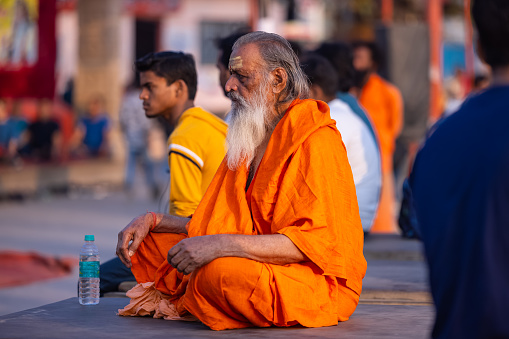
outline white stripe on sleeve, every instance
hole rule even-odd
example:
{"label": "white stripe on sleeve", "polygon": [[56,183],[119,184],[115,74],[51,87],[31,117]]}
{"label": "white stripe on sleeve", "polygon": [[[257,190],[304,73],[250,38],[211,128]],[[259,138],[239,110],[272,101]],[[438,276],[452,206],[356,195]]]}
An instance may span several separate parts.
{"label": "white stripe on sleeve", "polygon": [[184,153],[199,164],[201,168],[202,166],[203,168],[204,162],[203,161],[197,154],[185,147],[177,144],[170,144],[169,147],[169,151],[173,150],[182,152]]}

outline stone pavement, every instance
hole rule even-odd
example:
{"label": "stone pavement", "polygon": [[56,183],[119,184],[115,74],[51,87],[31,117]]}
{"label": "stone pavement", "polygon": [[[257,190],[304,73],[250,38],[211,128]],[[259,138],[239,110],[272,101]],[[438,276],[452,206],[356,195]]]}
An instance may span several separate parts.
{"label": "stone pavement", "polygon": [[75,297],[60,302],[0,317],[0,336],[4,338],[26,337],[33,338],[63,338],[67,339],[80,338],[177,338],[181,337],[190,338],[258,338],[262,337],[279,338],[293,338],[297,337],[314,338],[428,338],[433,313],[432,306],[360,305],[350,319],[335,326],[320,328],[305,328],[301,327],[283,328],[251,328],[216,332],[197,322],[168,321],[159,319],[135,317],[133,318],[116,316],[116,311],[129,303],[127,298],[103,298],[97,306],[81,306]]}
{"label": "stone pavement", "polygon": [[422,253],[422,244],[416,240],[405,239],[395,234],[371,234],[365,239],[364,252],[368,265],[366,275],[363,281],[363,289],[360,302],[374,304],[413,305],[432,304],[427,281],[427,272]]}
{"label": "stone pavement", "polygon": [[[130,200],[121,193],[111,193],[107,196],[99,199],[92,194],[87,194],[70,198],[59,196],[48,196],[40,200],[27,200],[21,203],[17,202],[8,202],[0,203],[0,250],[34,251],[45,255],[78,257],[79,250],[83,243],[85,234],[94,234],[102,262],[114,258],[118,232],[136,216],[148,210],[157,211],[163,211],[167,208],[166,199],[154,202],[147,199],[148,192],[144,195],[141,188],[139,194]],[[78,272],[76,268],[72,275],[64,278],[42,281],[27,285],[0,289],[0,315],[19,311],[43,305],[76,296],[76,286]]]}

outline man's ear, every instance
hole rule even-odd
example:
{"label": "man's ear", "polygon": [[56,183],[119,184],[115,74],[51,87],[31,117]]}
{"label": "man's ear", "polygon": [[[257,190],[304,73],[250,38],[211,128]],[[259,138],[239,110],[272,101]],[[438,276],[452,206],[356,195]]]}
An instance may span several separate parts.
{"label": "man's ear", "polygon": [[283,68],[279,67],[274,70],[271,73],[273,77],[273,81],[272,85],[273,93],[278,94],[280,94],[286,87],[288,80],[288,76],[286,72]]}
{"label": "man's ear", "polygon": [[187,99],[187,86],[185,82],[181,79],[178,80],[177,79],[174,83],[176,86],[176,96],[179,97],[183,95],[185,95]]}

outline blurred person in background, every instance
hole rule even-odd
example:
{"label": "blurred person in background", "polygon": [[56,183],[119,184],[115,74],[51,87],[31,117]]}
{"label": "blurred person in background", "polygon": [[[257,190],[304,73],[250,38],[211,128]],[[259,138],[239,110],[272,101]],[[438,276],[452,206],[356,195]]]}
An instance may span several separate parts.
{"label": "blurred person in background", "polygon": [[219,51],[216,66],[219,71],[219,81],[220,85],[224,92],[225,96],[227,96],[225,86],[230,76],[230,71],[228,67],[229,61],[233,46],[236,40],[249,32],[243,30],[242,31],[220,38],[216,41],[216,45]]}
{"label": "blurred person in background", "polygon": [[79,120],[75,133],[74,140],[74,144],[77,145],[75,151],[78,155],[94,157],[101,156],[108,156],[110,152],[109,147],[109,135],[111,124],[108,115],[105,111],[105,99],[100,95],[95,95],[89,100],[88,110],[83,118]]}
{"label": "blurred person in background", "polygon": [[13,132],[13,138],[18,140],[18,147],[24,133],[28,127],[28,123],[23,114],[20,101],[17,100],[13,102],[12,111],[10,116],[9,121],[12,126]]}
{"label": "blurred person in background", "polygon": [[8,161],[10,157],[9,151],[10,149],[10,144],[12,137],[12,132],[11,127],[9,123],[9,117],[5,101],[0,99],[0,164]]}
{"label": "blurred person in background", "polygon": [[[223,91],[225,96],[227,96],[225,86],[230,76],[230,72],[228,67],[229,61],[233,46],[236,40],[242,36],[248,33],[248,31],[243,30],[241,31],[219,39],[216,41],[216,45],[219,51],[216,66],[219,72],[219,83]],[[224,120],[228,123],[230,118],[227,113]]]}
{"label": "blurred person in background", "polygon": [[449,116],[458,110],[465,99],[466,93],[464,86],[463,75],[461,69],[457,68],[455,71],[454,75],[447,79],[444,83],[445,102],[445,106],[444,111],[442,115],[444,118]]}
{"label": "blurred person in background", "polygon": [[431,291],[436,310],[436,315],[432,338],[509,338],[509,323],[506,318],[509,313],[509,226],[509,43],[509,2],[505,0],[475,0],[472,7],[472,16],[478,31],[478,54],[492,69],[492,85],[467,99],[458,111],[443,121],[426,142],[416,158],[410,181],[416,211],[428,266]]}
{"label": "blurred person in background", "polygon": [[347,104],[353,113],[357,115],[362,120],[369,130],[378,147],[379,145],[377,134],[373,126],[373,123],[367,114],[364,108],[360,106],[357,98],[358,92],[355,86],[355,70],[353,67],[353,52],[350,46],[341,42],[325,42],[320,45],[318,49],[315,50],[316,53],[326,58],[333,67],[337,74],[338,78],[338,82],[336,96],[339,100]]}
{"label": "blurred person in background", "polygon": [[[4,151],[2,151],[4,160],[6,160],[10,163],[16,165],[20,165],[18,150],[26,143],[26,135],[25,131],[27,130],[28,124],[21,111],[21,106],[19,101],[14,101],[11,114],[7,121],[0,123],[0,140],[4,140],[2,142]],[[2,106],[1,110],[5,110],[4,113],[0,111],[0,116],[7,113],[6,107],[6,102],[1,101],[0,106]]]}
{"label": "blurred person in background", "polygon": [[395,142],[402,129],[403,123],[403,101],[400,91],[394,86],[377,74],[377,71],[381,61],[381,55],[375,43],[361,41],[353,44],[354,54],[353,64],[356,72],[356,86],[359,92],[358,97],[361,104],[366,110],[374,126],[378,136],[382,162],[382,191],[378,212],[373,225],[372,230],[376,232],[392,233],[396,231],[395,214],[395,194],[393,166],[393,156],[395,148]]}
{"label": "blurred person in background", "polygon": [[[336,97],[338,83],[345,83],[347,79],[339,79],[334,68],[327,59],[317,54],[307,53],[301,59],[301,67],[311,82],[310,93],[310,98],[323,101],[329,105],[331,118],[336,121],[336,125],[341,134],[343,142],[347,150],[347,155],[353,174],[362,225],[365,233],[369,232],[375,217],[380,196],[381,182],[381,169],[380,156],[376,140],[366,124],[352,110],[349,105]],[[345,63],[345,67],[353,67],[350,59],[337,60]],[[342,87],[342,92],[348,92],[348,88]]]}
{"label": "blurred person in background", "polygon": [[119,116],[119,120],[121,129],[124,134],[127,145],[127,153],[125,179],[125,190],[131,196],[135,177],[137,163],[141,163],[144,172],[146,183],[151,193],[153,199],[157,199],[159,195],[160,190],[156,181],[155,164],[149,155],[149,138],[151,128],[156,128],[149,119],[145,117],[143,106],[141,105],[139,97],[141,89],[137,82],[126,89],[122,102]]}
{"label": "blurred person in background", "polygon": [[36,120],[30,124],[27,129],[27,143],[20,151],[21,155],[30,159],[38,161],[48,161],[57,159],[60,153],[61,137],[59,124],[53,119],[53,112],[52,101],[48,99],[42,99],[38,104]]}
{"label": "blurred person in background", "polygon": [[[147,118],[154,118],[162,116],[174,129],[168,140],[168,160],[170,171],[169,214],[173,216],[187,217],[193,215],[195,211],[226,153],[225,142],[227,125],[223,120],[199,107],[195,107],[194,102],[197,90],[197,73],[194,59],[192,55],[181,52],[166,51],[157,53],[151,53],[135,61],[135,69],[140,75],[140,82],[142,89],[139,97],[143,102],[143,108]],[[130,270],[116,258],[101,265],[101,294],[116,290],[121,282],[135,280]],[[132,224],[143,224],[147,222],[152,222],[153,214],[147,213],[133,219]]]}

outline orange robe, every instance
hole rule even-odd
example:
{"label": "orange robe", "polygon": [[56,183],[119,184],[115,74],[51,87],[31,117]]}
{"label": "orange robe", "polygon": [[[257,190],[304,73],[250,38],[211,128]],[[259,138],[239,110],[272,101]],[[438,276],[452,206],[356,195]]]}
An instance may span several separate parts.
{"label": "orange robe", "polygon": [[[126,308],[120,311],[121,315],[151,315],[173,319],[183,316],[188,312],[214,330],[260,326],[290,326],[298,324],[309,327],[329,326],[348,319],[357,306],[367,263],[363,256],[363,233],[359,215],[354,183],[345,148],[325,103],[312,100],[295,100],[275,129],[247,195],[245,190],[248,172],[245,167],[231,172],[223,161],[187,228],[190,237],[213,234],[244,234],[256,236],[266,234],[285,234],[309,259],[300,263],[284,265],[267,264],[248,259],[228,257],[217,259],[197,270],[189,276],[182,276],[166,262],[166,251],[185,235],[151,233],[144,241],[134,257],[132,270],[141,286],[137,286],[131,294],[134,298]],[[166,312],[170,303],[175,305],[174,311]]]}
{"label": "orange robe", "polygon": [[393,162],[393,156],[395,148],[395,141],[401,131],[403,124],[403,102],[401,94],[397,88],[386,81],[376,74],[371,74],[359,97],[359,101],[366,110],[370,118],[379,137],[382,168],[382,190],[377,215],[373,223],[371,232],[396,232],[394,213],[395,200],[394,193]]}

